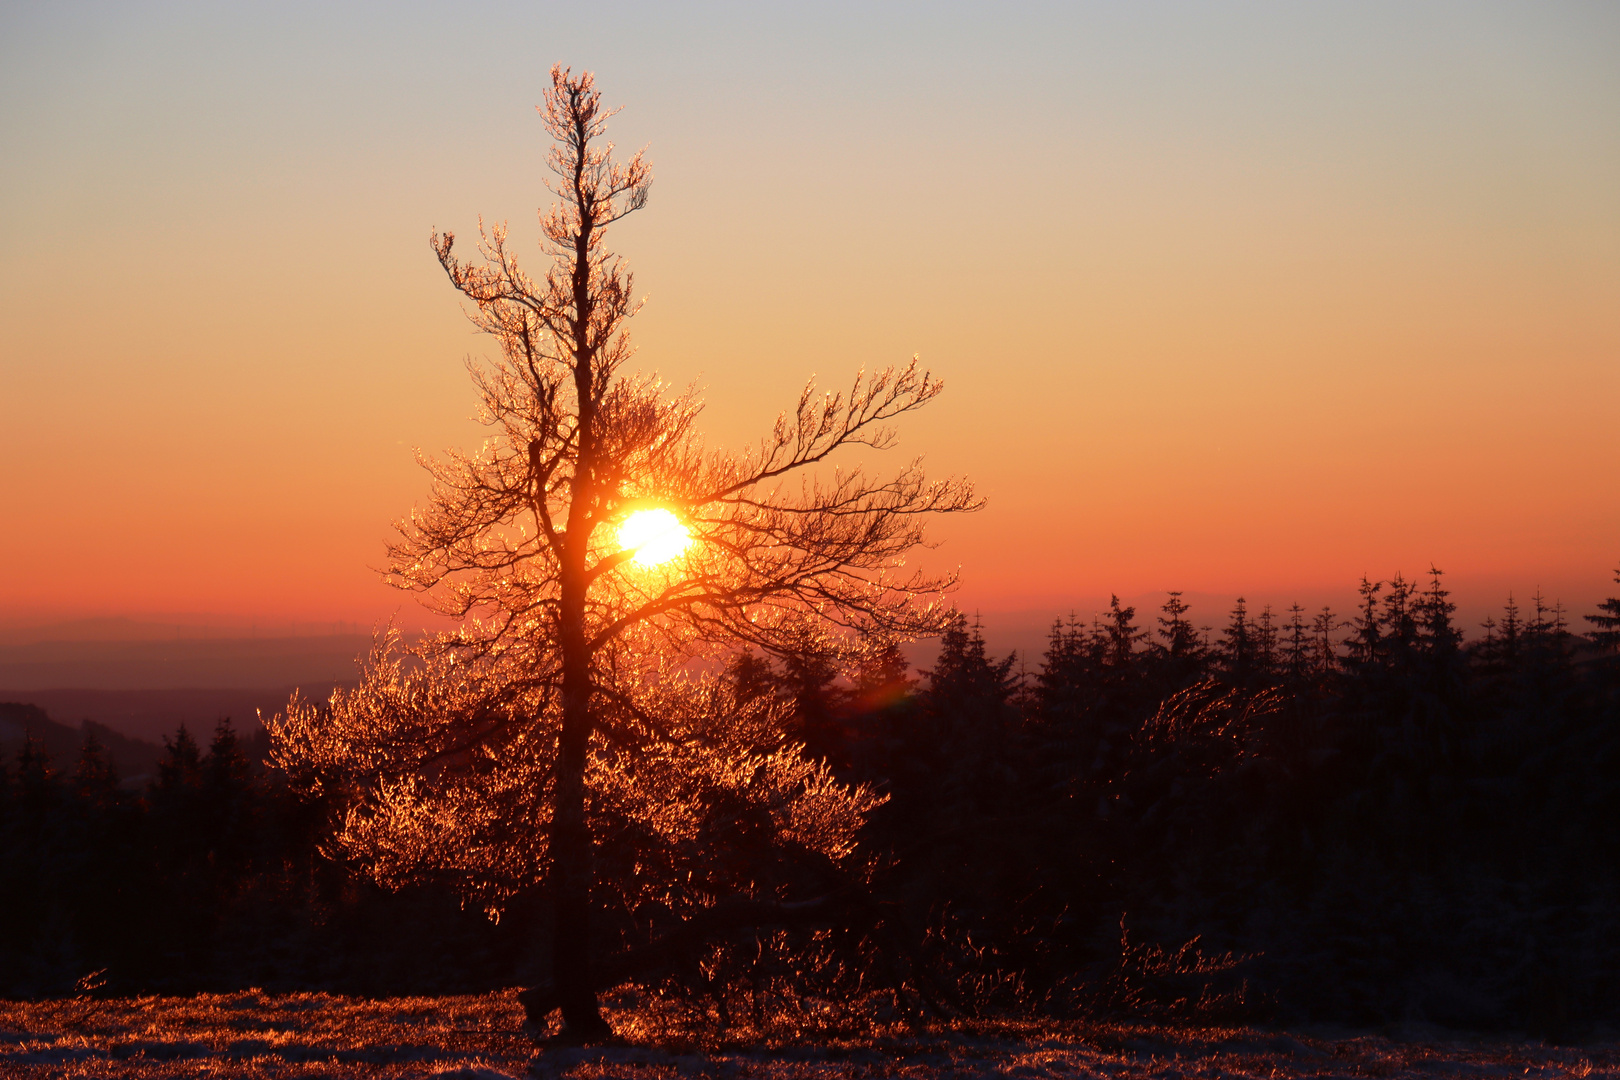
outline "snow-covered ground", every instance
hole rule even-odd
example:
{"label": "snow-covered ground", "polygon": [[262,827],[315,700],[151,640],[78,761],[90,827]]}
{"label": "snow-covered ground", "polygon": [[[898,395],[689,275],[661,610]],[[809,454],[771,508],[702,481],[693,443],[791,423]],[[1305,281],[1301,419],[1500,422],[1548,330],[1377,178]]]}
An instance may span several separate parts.
{"label": "snow-covered ground", "polygon": [[887,1077],[1107,1077],[1113,1080],[1317,1077],[1620,1077],[1620,1043],[1565,1047],[1410,1030],[1396,1035],[1315,1031],[1284,1032],[1252,1028],[1173,1029],[1120,1024],[938,1026],[921,1031],[902,1026],[865,1033],[782,1033],[732,1042],[694,1035],[664,1014],[622,1008],[609,1013],[626,1046],[536,1052],[521,1030],[521,1011],[513,994],[372,1000],[317,994],[271,995],[252,990],[238,994],[0,1003],[0,1077],[433,1077],[484,1080],[527,1076],[663,1080],[690,1077],[826,1080]]}

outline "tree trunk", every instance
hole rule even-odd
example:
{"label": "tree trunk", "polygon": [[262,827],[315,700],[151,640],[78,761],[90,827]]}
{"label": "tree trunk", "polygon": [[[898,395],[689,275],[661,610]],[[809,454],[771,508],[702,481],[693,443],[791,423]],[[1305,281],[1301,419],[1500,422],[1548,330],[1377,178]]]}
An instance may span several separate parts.
{"label": "tree trunk", "polygon": [[613,1033],[599,1012],[591,966],[590,904],[592,879],[591,840],[587,823],[585,775],[593,723],[590,649],[586,618],[589,542],[596,523],[595,363],[598,348],[590,333],[595,305],[590,257],[595,208],[587,194],[589,118],[578,111],[581,99],[577,90],[571,91],[572,185],[579,218],[571,259],[571,353],[577,408],[577,456],[571,480],[567,527],[559,545],[559,633],[562,656],[563,719],[559,742],[551,843],[554,920],[552,948],[553,986],[564,1020],[563,1040],[589,1044],[610,1039]]}
{"label": "tree trunk", "polygon": [[595,511],[594,362],[596,351],[589,334],[594,304],[589,255],[594,218],[583,188],[589,138],[585,119],[573,117],[575,148],[572,181],[581,216],[574,242],[571,271],[573,311],[571,321],[574,378],[578,412],[578,455],[571,483],[568,523],[559,551],[560,625],[563,677],[563,719],[559,742],[551,848],[554,914],[553,941],[553,984],[564,1019],[564,1040],[591,1044],[613,1037],[599,1010],[591,967],[590,898],[592,879],[591,840],[586,819],[585,775],[593,721],[590,653],[586,619],[588,549]]}
{"label": "tree trunk", "polygon": [[591,728],[589,659],[585,634],[583,567],[565,567],[562,582],[563,720],[558,754],[551,841],[553,913],[552,982],[565,1024],[564,1039],[583,1043],[603,1041],[613,1034],[600,1013],[591,969],[590,892],[592,878],[590,837],[586,819],[585,773]]}

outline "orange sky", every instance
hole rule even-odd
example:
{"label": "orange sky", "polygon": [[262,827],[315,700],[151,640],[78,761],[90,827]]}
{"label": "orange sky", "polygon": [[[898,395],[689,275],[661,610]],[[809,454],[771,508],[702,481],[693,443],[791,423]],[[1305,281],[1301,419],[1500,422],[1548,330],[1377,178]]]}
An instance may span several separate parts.
{"label": "orange sky", "polygon": [[632,6],[588,22],[547,4],[445,9],[276,6],[256,13],[179,5],[7,8],[0,25],[0,529],[0,622],[111,615],[369,623],[410,602],[375,581],[388,525],[426,492],[409,450],[469,444],[479,437],[461,356],[490,347],[472,335],[425,242],[432,225],[470,234],[479,212],[532,239],[544,142],[532,107],[553,59],[593,69],[614,103],[621,146],[647,145],[657,175],[651,205],[615,235],[650,303],[633,326],[644,366],[706,388],[714,440],[735,445],[761,431],[811,372],[832,383],[919,352],[950,389],[903,430],[902,451],[977,480],[990,508],[940,527],[931,560],[963,567],[962,604],[1010,624],[1176,587],[1199,594],[1210,622],[1229,599],[1344,603],[1357,578],[1442,566],[1472,608],[1540,588],[1580,611],[1607,594],[1620,546],[1620,8],[1604,4],[1098,5],[739,8]]}

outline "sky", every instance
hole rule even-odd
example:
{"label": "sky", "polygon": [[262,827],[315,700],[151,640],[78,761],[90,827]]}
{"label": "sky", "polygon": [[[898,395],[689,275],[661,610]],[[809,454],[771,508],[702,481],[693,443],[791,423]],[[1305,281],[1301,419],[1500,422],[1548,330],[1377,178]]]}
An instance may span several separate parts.
{"label": "sky", "polygon": [[656,175],[649,207],[614,230],[648,304],[631,325],[641,367],[704,392],[711,443],[737,447],[761,435],[811,374],[830,386],[919,353],[947,393],[903,426],[898,459],[922,454],[932,474],[970,476],[989,501],[983,513],[939,522],[924,565],[961,568],[959,602],[995,628],[1029,627],[1121,597],[1150,607],[1177,588],[1213,623],[1231,601],[1348,605],[1358,580],[1444,569],[1466,614],[1540,589],[1578,614],[1609,594],[1620,549],[1620,10],[1611,3],[1357,3],[775,4],[8,4],[0,17],[0,623],[102,617],[319,625],[422,618],[375,574],[391,524],[427,494],[412,454],[479,442],[464,359],[494,350],[473,333],[427,246],[432,227],[472,234],[481,214],[533,242],[546,144],[535,107],[554,61],[596,72],[622,149],[646,146]]}

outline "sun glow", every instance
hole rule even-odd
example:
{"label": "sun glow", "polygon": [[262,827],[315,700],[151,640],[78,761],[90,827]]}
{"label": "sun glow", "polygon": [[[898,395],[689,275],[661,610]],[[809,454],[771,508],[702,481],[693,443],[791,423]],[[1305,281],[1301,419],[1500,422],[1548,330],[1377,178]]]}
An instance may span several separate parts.
{"label": "sun glow", "polygon": [[690,532],[674,513],[666,509],[656,508],[637,511],[628,516],[618,529],[617,538],[621,548],[635,550],[634,563],[644,567],[655,566],[675,558],[684,552],[690,543]]}

